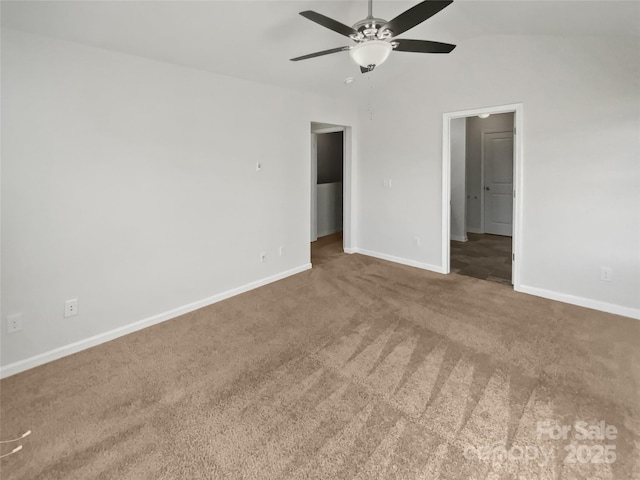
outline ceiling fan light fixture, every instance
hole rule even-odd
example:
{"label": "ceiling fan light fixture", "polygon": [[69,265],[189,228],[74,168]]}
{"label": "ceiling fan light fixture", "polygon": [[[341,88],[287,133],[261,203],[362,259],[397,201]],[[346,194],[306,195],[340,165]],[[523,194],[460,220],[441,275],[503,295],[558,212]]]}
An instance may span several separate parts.
{"label": "ceiling fan light fixture", "polygon": [[292,58],[291,61],[299,61],[341,52],[349,51],[352,58],[360,67],[362,73],[371,72],[375,67],[384,63],[391,51],[437,54],[449,53],[457,46],[449,44],[424,40],[394,39],[399,35],[430,18],[452,3],[454,0],[424,0],[388,21],[384,19],[374,17],[372,11],[373,0],[368,0],[368,14],[366,18],[357,22],[351,27],[324,15],[310,10],[300,12],[300,15],[317,24],[353,40],[356,45],[334,48]]}
{"label": "ceiling fan light fixture", "polygon": [[478,115],[479,118],[484,119],[488,118],[491,115],[488,113],[483,113]]}
{"label": "ceiling fan light fixture", "polygon": [[367,68],[372,65],[377,66],[381,65],[388,57],[393,48],[389,42],[381,40],[369,40],[358,44],[350,50],[350,56],[356,63],[362,67]]}

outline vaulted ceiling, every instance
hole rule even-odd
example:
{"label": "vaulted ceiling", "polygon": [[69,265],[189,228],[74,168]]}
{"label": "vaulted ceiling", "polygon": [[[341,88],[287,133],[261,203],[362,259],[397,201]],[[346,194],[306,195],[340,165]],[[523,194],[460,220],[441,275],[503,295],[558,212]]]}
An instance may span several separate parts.
{"label": "vaulted ceiling", "polygon": [[[2,1],[2,26],[57,38],[240,78],[334,96],[344,87],[344,77],[361,75],[347,52],[298,62],[290,62],[289,58],[321,50],[348,45],[350,40],[311,22],[297,14],[304,10],[313,10],[350,25],[367,16],[367,1],[252,1],[236,0],[232,1]],[[461,50],[476,38],[487,35],[640,36],[640,3],[636,1],[519,1],[457,0],[451,5],[424,23],[405,33],[402,38],[425,39],[457,44]],[[403,1],[373,1],[373,15],[389,20],[416,3]],[[400,70],[410,63],[433,61],[430,55],[395,52],[383,68]]]}

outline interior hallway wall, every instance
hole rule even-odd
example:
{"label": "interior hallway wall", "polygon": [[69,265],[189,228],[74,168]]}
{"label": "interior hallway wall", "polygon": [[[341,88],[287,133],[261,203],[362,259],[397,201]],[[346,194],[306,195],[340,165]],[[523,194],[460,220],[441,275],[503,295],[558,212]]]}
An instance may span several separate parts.
{"label": "interior hallway wall", "polygon": [[343,231],[343,164],[344,160],[343,137],[343,132],[333,132],[317,134],[317,236],[320,237]]}
{"label": "interior hallway wall", "polygon": [[318,184],[341,182],[343,179],[343,132],[333,132],[331,133],[324,133],[318,134],[317,141],[317,160],[318,164],[317,181]]}

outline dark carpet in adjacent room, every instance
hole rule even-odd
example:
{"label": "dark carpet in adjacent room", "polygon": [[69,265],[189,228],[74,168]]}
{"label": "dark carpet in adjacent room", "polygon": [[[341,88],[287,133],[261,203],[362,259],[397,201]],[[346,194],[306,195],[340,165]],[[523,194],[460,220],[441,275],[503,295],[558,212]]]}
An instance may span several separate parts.
{"label": "dark carpet in adjacent room", "polygon": [[[323,241],[313,250],[313,269],[116,340],[0,381],[2,439],[12,438],[31,428],[33,434],[22,441],[25,449],[1,461],[1,479],[363,479],[640,479],[639,321],[517,293],[499,284],[458,275],[442,275],[362,256],[342,254],[338,243]],[[615,425],[618,434],[615,440],[578,440],[573,432],[558,440],[536,432],[537,422],[572,426],[578,421]],[[566,463],[567,456],[583,444],[594,454],[599,446],[614,445],[617,458],[613,463]],[[518,457],[524,451],[548,453],[535,459]],[[479,459],[484,451],[512,453]],[[1,454],[13,448],[3,444]]]}
{"label": "dark carpet in adjacent room", "polygon": [[467,233],[468,242],[451,241],[450,254],[450,272],[458,274],[491,281],[510,286],[512,285],[512,237],[498,235]]}

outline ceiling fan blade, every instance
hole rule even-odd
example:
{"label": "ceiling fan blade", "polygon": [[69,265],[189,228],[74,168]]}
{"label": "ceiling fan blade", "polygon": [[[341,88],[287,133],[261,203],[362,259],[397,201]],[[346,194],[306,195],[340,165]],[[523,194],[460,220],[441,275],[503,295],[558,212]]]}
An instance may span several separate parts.
{"label": "ceiling fan blade", "polygon": [[396,51],[423,53],[449,53],[456,48],[456,45],[438,42],[422,40],[398,39],[394,39],[393,42],[398,44],[394,49]]}
{"label": "ceiling fan blade", "polygon": [[347,46],[342,47],[321,51],[290,59],[290,61],[298,61],[307,59],[326,55],[336,53],[343,51],[349,50],[353,47]]}
{"label": "ceiling fan blade", "polygon": [[352,28],[337,21],[316,12],[312,11],[302,11],[300,15],[318,24],[336,32],[345,36],[349,37],[352,35],[357,35],[358,32]]}
{"label": "ceiling fan blade", "polygon": [[453,0],[426,0],[407,10],[390,21],[381,28],[380,31],[389,30],[393,33],[393,36],[397,36],[421,23],[434,15],[452,3]]}

